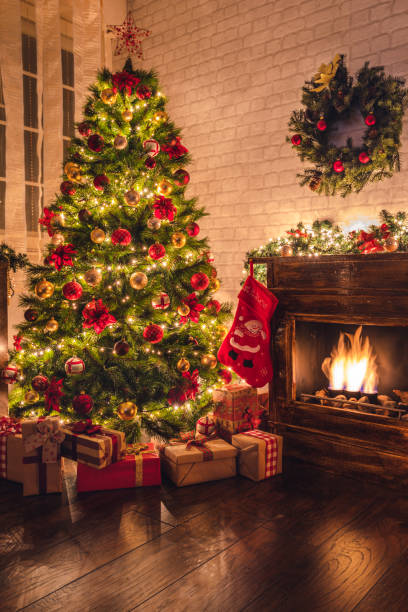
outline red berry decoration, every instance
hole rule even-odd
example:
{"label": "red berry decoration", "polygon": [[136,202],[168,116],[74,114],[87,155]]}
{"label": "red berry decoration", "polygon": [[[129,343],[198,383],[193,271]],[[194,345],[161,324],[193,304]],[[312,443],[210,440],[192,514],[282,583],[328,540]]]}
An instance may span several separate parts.
{"label": "red berry decoration", "polygon": [[36,375],[32,380],[31,385],[34,390],[38,392],[42,392],[46,391],[49,385],[49,381],[47,377],[43,375]]}
{"label": "red berry decoration", "polygon": [[194,222],[190,222],[186,227],[186,230],[188,234],[188,235],[193,237],[199,234],[200,228],[198,224]]}
{"label": "red berry decoration", "polygon": [[100,191],[103,191],[106,186],[110,184],[109,178],[105,175],[97,175],[94,179],[93,183],[95,188]]}
{"label": "red berry decoration", "polygon": [[183,186],[188,184],[190,180],[190,176],[188,172],[187,171],[183,169],[178,169],[173,175],[173,180],[175,184],[179,186]]}
{"label": "red berry decoration", "polygon": [[153,344],[157,343],[161,341],[163,337],[163,332],[162,328],[158,325],[154,324],[148,324],[150,325],[146,326],[143,332],[143,337],[148,341]]}
{"label": "red berry decoration", "polygon": [[149,248],[148,252],[150,257],[155,260],[158,260],[164,257],[166,253],[165,247],[161,244],[160,243],[156,243],[152,245]]}
{"label": "red berry decoration", "polygon": [[83,391],[81,394],[74,397],[72,403],[74,409],[76,413],[82,416],[86,416],[90,414],[93,408],[93,400],[91,396],[86,394]]}
{"label": "red berry decoration", "polygon": [[341,161],[340,160],[336,160],[333,164],[333,169],[336,173],[340,173],[344,171],[344,167]]}
{"label": "red berry decoration", "polygon": [[104,146],[104,141],[103,137],[98,134],[94,134],[90,136],[89,137],[87,143],[90,150],[94,151],[95,152],[101,152]]}
{"label": "red berry decoration", "polygon": [[206,308],[210,313],[218,314],[221,308],[221,305],[219,301],[215,299],[212,299],[207,303]]}
{"label": "red berry decoration", "polygon": [[155,159],[151,157],[148,157],[145,161],[145,166],[151,169],[155,168],[157,163]]}
{"label": "red berry decoration", "polygon": [[317,129],[320,131],[325,131],[327,128],[327,124],[325,120],[324,119],[320,119],[317,123]]}
{"label": "red berry decoration", "polygon": [[35,309],[29,308],[24,312],[24,318],[29,322],[34,322],[38,317],[38,313]]}
{"label": "red berry decoration", "polygon": [[372,114],[368,114],[365,118],[365,122],[367,126],[371,126],[375,125],[376,121],[376,119],[374,115]]}
{"label": "red berry decoration", "polygon": [[119,356],[124,356],[128,353],[130,349],[130,345],[124,340],[123,340],[116,342],[114,345],[114,353]]}
{"label": "red berry decoration", "polygon": [[73,195],[76,193],[76,189],[74,185],[74,184],[69,181],[63,181],[60,186],[60,189],[63,195]]}
{"label": "red berry decoration", "polygon": [[359,154],[359,161],[363,164],[367,164],[370,160],[370,159],[369,155],[365,152],[364,151]]}
{"label": "red berry decoration", "polygon": [[298,146],[301,144],[302,140],[302,138],[300,134],[296,134],[292,136],[291,141],[294,146]]}
{"label": "red berry decoration", "polygon": [[136,94],[137,98],[141,100],[146,99],[151,97],[152,93],[152,91],[147,87],[143,85],[140,85],[136,90]]}
{"label": "red berry decoration", "polygon": [[86,223],[90,221],[92,218],[92,216],[90,212],[86,209],[81,209],[78,213],[78,218],[82,223]]}
{"label": "red berry decoration", "polygon": [[80,298],[82,294],[83,290],[81,285],[76,281],[70,281],[63,286],[62,291],[65,298],[72,301]]}
{"label": "red berry decoration", "polygon": [[130,233],[127,229],[119,228],[112,233],[111,240],[112,244],[116,245],[120,245],[124,246],[128,245],[132,241],[132,237]]}
{"label": "red berry decoration", "polygon": [[90,136],[92,129],[91,131],[91,127],[87,122],[83,122],[78,125],[78,131],[81,136],[86,137]]}
{"label": "red berry decoration", "polygon": [[194,290],[204,291],[209,285],[209,280],[208,276],[204,273],[200,272],[194,274],[191,278],[191,285]]}

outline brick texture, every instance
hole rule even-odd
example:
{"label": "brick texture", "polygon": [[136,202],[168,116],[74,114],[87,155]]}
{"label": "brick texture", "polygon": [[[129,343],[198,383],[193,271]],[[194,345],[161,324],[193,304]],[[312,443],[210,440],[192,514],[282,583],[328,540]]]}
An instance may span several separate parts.
{"label": "brick texture", "polygon": [[189,193],[197,196],[211,215],[201,222],[202,232],[208,235],[222,283],[221,298],[235,299],[242,276],[242,264],[247,250],[260,245],[302,219],[308,222],[318,218],[327,218],[348,224],[375,220],[383,206],[393,211],[405,208],[408,183],[408,162],[404,128],[401,172],[390,179],[345,198],[317,195],[298,185],[296,175],[303,165],[285,141],[288,119],[293,108],[300,107],[301,87],[305,79],[310,78],[321,63],[330,61],[336,52],[344,53],[350,72],[356,72],[367,59],[374,65],[383,64],[388,73],[408,77],[408,3],[403,0],[338,0],[337,4],[329,0],[156,0],[152,2],[133,0],[131,4],[136,24],[152,30],[152,36],[143,43],[145,58],[143,68],[154,68],[158,71],[162,88],[169,99],[168,109],[172,118],[183,130],[183,140],[193,155]]}

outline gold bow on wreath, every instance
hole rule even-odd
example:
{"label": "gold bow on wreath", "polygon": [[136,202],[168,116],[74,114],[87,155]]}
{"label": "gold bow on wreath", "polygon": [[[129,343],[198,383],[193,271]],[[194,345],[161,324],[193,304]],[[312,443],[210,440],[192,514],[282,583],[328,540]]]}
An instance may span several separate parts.
{"label": "gold bow on wreath", "polygon": [[332,62],[328,64],[322,64],[319,68],[317,74],[313,78],[314,83],[316,84],[320,83],[320,85],[314,88],[310,91],[316,92],[320,92],[327,88],[330,91],[330,84],[332,80],[335,76],[338,69],[341,58],[340,54],[336,54]]}

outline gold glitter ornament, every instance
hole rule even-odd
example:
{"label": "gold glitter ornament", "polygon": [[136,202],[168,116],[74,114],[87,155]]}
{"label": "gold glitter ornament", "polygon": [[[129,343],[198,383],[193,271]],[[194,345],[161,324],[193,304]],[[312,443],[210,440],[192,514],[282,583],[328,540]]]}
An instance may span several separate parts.
{"label": "gold glitter ornament", "polygon": [[171,238],[172,244],[175,248],[181,248],[185,246],[186,242],[186,237],[184,233],[182,232],[175,232],[172,236]]}
{"label": "gold glitter ornament", "polygon": [[58,330],[59,326],[59,325],[58,321],[54,318],[53,317],[49,320],[48,320],[45,326],[45,330],[51,333],[52,333]]}
{"label": "gold glitter ornament", "polygon": [[140,200],[140,194],[137,190],[131,189],[124,194],[124,198],[127,205],[132,206],[137,206]]}
{"label": "gold glitter ornament", "polygon": [[120,404],[117,408],[117,413],[120,419],[125,421],[129,420],[133,420],[136,416],[138,409],[135,403],[127,401]]}
{"label": "gold glitter ornament", "polygon": [[209,367],[207,368],[214,369],[217,365],[217,359],[215,355],[211,354],[205,354],[207,355],[203,355],[201,359],[201,364],[205,367]]}
{"label": "gold glitter ornament", "polygon": [[221,285],[220,281],[216,278],[212,278],[210,281],[209,285],[211,290],[215,292],[219,290]]}
{"label": "gold glitter ornament", "polygon": [[117,95],[112,88],[108,88],[103,90],[102,91],[100,95],[102,101],[106,104],[111,106],[115,103],[117,99]]}
{"label": "gold glitter ornament", "polygon": [[128,140],[127,140],[126,136],[119,134],[115,137],[113,144],[114,148],[118,150],[122,150],[126,148],[128,144]]}
{"label": "gold glitter ornament", "polygon": [[166,196],[170,195],[173,189],[173,187],[171,183],[165,179],[158,184],[157,189],[157,193],[162,196]]}
{"label": "gold glitter ornament", "polygon": [[37,283],[35,288],[35,292],[39,299],[44,299],[48,298],[52,296],[54,292],[54,287],[53,283],[50,282],[45,279],[43,279]]}
{"label": "gold glitter ornament", "polygon": [[106,237],[106,235],[104,231],[100,228],[96,228],[91,231],[90,236],[91,239],[94,243],[99,244],[103,243]]}
{"label": "gold glitter ornament", "polygon": [[166,121],[168,118],[167,113],[159,110],[154,113],[153,120],[158,123]]}
{"label": "gold glitter ornament", "polygon": [[161,220],[155,217],[150,217],[147,221],[147,226],[150,230],[155,231],[157,231],[161,226]]}
{"label": "gold glitter ornament", "polygon": [[177,369],[181,372],[187,372],[190,368],[190,363],[187,359],[183,358],[181,358],[177,363]]}
{"label": "gold glitter ornament", "polygon": [[292,245],[286,244],[280,248],[280,255],[283,257],[289,257],[293,255],[293,250],[291,246]]}
{"label": "gold glitter ornament", "polygon": [[393,236],[389,236],[385,241],[385,249],[389,252],[393,252],[397,251],[399,246],[399,242],[397,238]]}
{"label": "gold glitter ornament", "polygon": [[64,167],[64,171],[67,176],[69,180],[76,182],[80,182],[82,178],[81,174],[81,170],[79,165],[73,162],[67,162]]}
{"label": "gold glitter ornament", "polygon": [[179,315],[184,316],[188,316],[190,312],[190,306],[189,308],[188,304],[182,303],[178,306],[177,310]]}
{"label": "gold glitter ornament", "polygon": [[146,274],[140,271],[137,271],[132,274],[129,279],[130,284],[133,289],[140,290],[144,288],[148,283],[148,278]]}
{"label": "gold glitter ornament", "polygon": [[58,246],[64,243],[64,237],[62,233],[57,232],[51,237],[51,241],[53,245]]}
{"label": "gold glitter ornament", "polygon": [[38,392],[33,389],[26,391],[24,398],[26,402],[31,403],[37,402],[40,398],[40,396]]}
{"label": "gold glitter ornament", "polygon": [[91,268],[91,269],[86,271],[84,274],[84,279],[87,284],[93,287],[97,285],[101,282],[102,278],[102,274],[101,270],[95,268]]}
{"label": "gold glitter ornament", "polygon": [[127,122],[129,122],[131,121],[133,117],[133,112],[129,109],[127,109],[122,112],[122,119]]}

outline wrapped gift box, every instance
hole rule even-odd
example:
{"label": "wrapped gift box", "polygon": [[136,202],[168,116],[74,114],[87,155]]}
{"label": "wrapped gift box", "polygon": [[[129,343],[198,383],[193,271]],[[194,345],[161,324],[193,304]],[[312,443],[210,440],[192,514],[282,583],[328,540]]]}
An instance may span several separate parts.
{"label": "wrapped gift box", "polygon": [[23,445],[21,431],[21,422],[17,419],[4,416],[0,418],[0,477],[9,480],[21,483],[23,482]]}
{"label": "wrapped gift box", "polygon": [[221,439],[213,439],[205,442],[205,446],[195,446],[191,442],[171,444],[163,447],[161,451],[163,470],[178,487],[204,482],[222,479],[232,477],[236,475],[236,461],[237,449]]}
{"label": "wrapped gift box", "polygon": [[96,469],[84,464],[78,463],[77,470],[77,491],[81,492],[127,488],[146,486],[160,485],[161,481],[160,458],[158,452],[154,451],[154,443],[142,444],[128,446],[124,458],[102,469]]}
{"label": "wrapped gift box", "polygon": [[258,410],[258,399],[257,390],[247,385],[234,383],[214,390],[213,394],[213,399],[215,406],[213,413],[220,435],[230,441],[231,434],[235,433],[246,427],[248,413],[256,413]]}
{"label": "wrapped gift box", "polygon": [[50,417],[45,419],[22,420],[23,464],[23,496],[47,493],[60,493],[62,489],[62,462],[60,452],[60,444],[64,436],[61,430],[59,418]]}
{"label": "wrapped gift box", "polygon": [[63,430],[65,437],[61,447],[61,454],[65,457],[96,469],[102,469],[114,462],[123,458],[126,450],[126,445],[125,434],[119,431],[84,423],[84,433],[75,433],[73,429],[77,424],[64,425]]}
{"label": "wrapped gift box", "polygon": [[282,459],[283,439],[281,436],[258,430],[253,430],[233,435],[231,442],[233,446],[239,449],[238,466],[239,475],[240,474],[255,481],[259,481],[273,476],[282,472]]}

